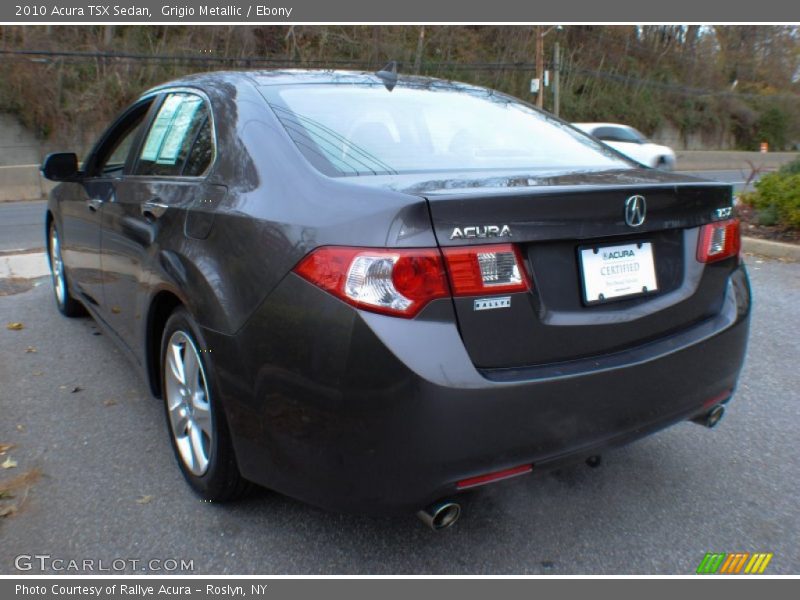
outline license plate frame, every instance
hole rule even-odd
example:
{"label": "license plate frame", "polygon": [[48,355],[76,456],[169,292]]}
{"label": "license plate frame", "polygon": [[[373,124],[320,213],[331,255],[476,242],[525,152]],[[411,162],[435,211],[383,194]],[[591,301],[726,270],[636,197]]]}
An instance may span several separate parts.
{"label": "license plate frame", "polygon": [[[654,294],[659,291],[657,276],[655,247],[651,241],[642,240],[622,244],[616,243],[578,246],[578,257],[582,300],[585,305],[599,305]],[[616,267],[615,272],[602,274],[601,267]]]}

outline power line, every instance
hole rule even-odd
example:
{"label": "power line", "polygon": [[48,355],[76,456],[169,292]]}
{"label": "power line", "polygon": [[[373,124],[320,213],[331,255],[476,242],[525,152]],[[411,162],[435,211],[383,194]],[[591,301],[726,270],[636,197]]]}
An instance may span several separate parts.
{"label": "power line", "polygon": [[760,95],[755,93],[735,92],[728,90],[714,90],[687,86],[680,84],[675,84],[615,73],[581,68],[567,67],[562,67],[561,72],[571,73],[615,81],[628,85],[639,85],[659,89],[684,95],[747,98],[784,97],[795,99],[800,98],[800,94],[788,92],[783,92]]}
{"label": "power line", "polygon": [[[348,59],[302,59],[259,57],[225,57],[209,55],[163,55],[97,52],[30,50],[8,50],[0,49],[0,54],[5,55],[27,57],[46,57],[124,61],[184,62],[268,64],[313,65],[326,66],[330,65],[372,68],[378,68],[385,64],[386,60],[372,60],[368,61]],[[425,62],[424,65],[430,67],[443,67],[457,69],[503,69],[534,70],[534,63],[518,62],[499,62],[465,63],[442,61],[444,62]],[[397,60],[398,66],[402,67],[405,62]]]}
{"label": "power line", "polygon": [[[383,65],[383,60],[368,61],[345,59],[331,59],[327,60],[311,59],[296,60],[288,58],[264,57],[247,57],[180,55],[163,55],[128,53],[35,50],[0,50],[0,54],[35,64],[50,64],[54,62],[65,64],[75,64],[98,60],[128,63],[153,62],[176,66],[183,64],[199,65],[222,65],[234,68],[280,67],[347,68],[373,70]],[[750,98],[762,98],[768,95],[694,87],[649,79],[637,76],[579,67],[566,66],[561,64],[560,74],[572,74],[612,81],[625,85],[635,85],[688,96],[704,96]],[[535,63],[523,62],[494,62],[462,63],[450,61],[423,62],[423,70],[428,72],[499,71],[534,72]],[[800,95],[789,92],[767,94],[771,97],[784,97],[797,99]],[[552,70],[552,63],[547,63],[547,68]],[[402,67],[403,62],[398,60],[398,65]]]}

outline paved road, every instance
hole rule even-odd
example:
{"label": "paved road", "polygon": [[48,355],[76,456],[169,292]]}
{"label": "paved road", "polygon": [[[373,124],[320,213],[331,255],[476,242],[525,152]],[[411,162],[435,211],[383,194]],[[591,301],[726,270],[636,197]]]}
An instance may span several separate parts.
{"label": "paved road", "polygon": [[[710,431],[687,422],[606,455],[599,470],[580,465],[494,485],[465,497],[465,514],[452,530],[433,534],[411,515],[392,518],[363,518],[327,513],[266,491],[231,506],[201,504],[183,482],[171,455],[162,410],[109,340],[87,319],[69,320],[56,315],[48,283],[0,300],[0,442],[17,444],[8,454],[19,463],[18,468],[0,473],[0,480],[38,466],[43,475],[26,496],[0,503],[21,502],[21,512],[0,521],[0,573],[11,573],[18,553],[40,553],[62,558],[123,559],[171,558],[193,560],[196,573],[692,573],[705,552],[763,551],[776,553],[768,573],[800,573],[800,372],[797,367],[800,354],[800,264],[750,260],[756,302],[750,350],[740,389],[721,425]],[[13,332],[4,328],[7,321],[23,321],[25,329]]]}
{"label": "paved road", "polygon": [[[43,227],[42,223],[44,207],[44,201],[22,202],[0,203],[0,252],[43,247]],[[684,172],[688,174],[734,184],[736,191],[741,190],[747,175],[738,170],[728,170],[726,171],[700,171]]]}
{"label": "paved road", "polygon": [[33,201],[31,202],[0,202],[0,252],[38,248],[44,248],[44,219],[45,201]]}
{"label": "paved road", "polygon": [[736,194],[744,190],[751,191],[753,190],[752,182],[757,181],[760,176],[756,176],[747,186],[747,180],[750,174],[747,170],[710,170],[706,171],[678,171],[681,173],[703,178],[732,184]]}

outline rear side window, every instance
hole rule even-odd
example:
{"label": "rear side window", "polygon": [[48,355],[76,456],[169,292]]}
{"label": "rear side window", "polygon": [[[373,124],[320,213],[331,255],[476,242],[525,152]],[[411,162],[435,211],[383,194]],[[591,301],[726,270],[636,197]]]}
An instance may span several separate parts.
{"label": "rear side window", "polygon": [[200,127],[185,164],[183,174],[185,176],[199,176],[203,174],[211,163],[214,150],[210,120],[207,116]]}
{"label": "rear side window", "polygon": [[179,176],[198,176],[203,174],[210,164],[213,154],[213,139],[208,109],[203,99],[195,94],[185,93],[172,93],[166,97],[152,123],[142,146],[135,171],[136,175]]}
{"label": "rear side window", "polygon": [[636,143],[642,140],[643,136],[637,136],[637,132],[623,128],[615,127],[598,127],[593,131],[593,135],[599,139],[605,141],[628,142],[632,142]]}

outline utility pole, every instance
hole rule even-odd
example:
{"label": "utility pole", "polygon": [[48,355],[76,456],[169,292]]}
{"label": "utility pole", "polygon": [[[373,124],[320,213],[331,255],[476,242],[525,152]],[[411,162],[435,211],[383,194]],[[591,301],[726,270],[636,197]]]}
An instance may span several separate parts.
{"label": "utility pole", "polygon": [[419,29],[419,33],[414,64],[414,73],[418,75],[421,69],[422,57],[424,51],[425,33],[425,27],[423,24]]}
{"label": "utility pole", "polygon": [[536,47],[536,56],[535,60],[536,66],[536,77],[539,82],[539,88],[536,99],[536,106],[543,109],[544,91],[544,37],[545,33],[541,25],[535,27]]}
{"label": "utility pole", "polygon": [[560,46],[557,39],[554,44],[553,73],[553,112],[556,117],[559,117],[560,94],[560,76],[559,72],[560,66]]}
{"label": "utility pole", "polygon": [[106,49],[111,48],[113,42],[115,30],[115,26],[111,25],[106,25],[108,26],[104,26],[104,45]]}

